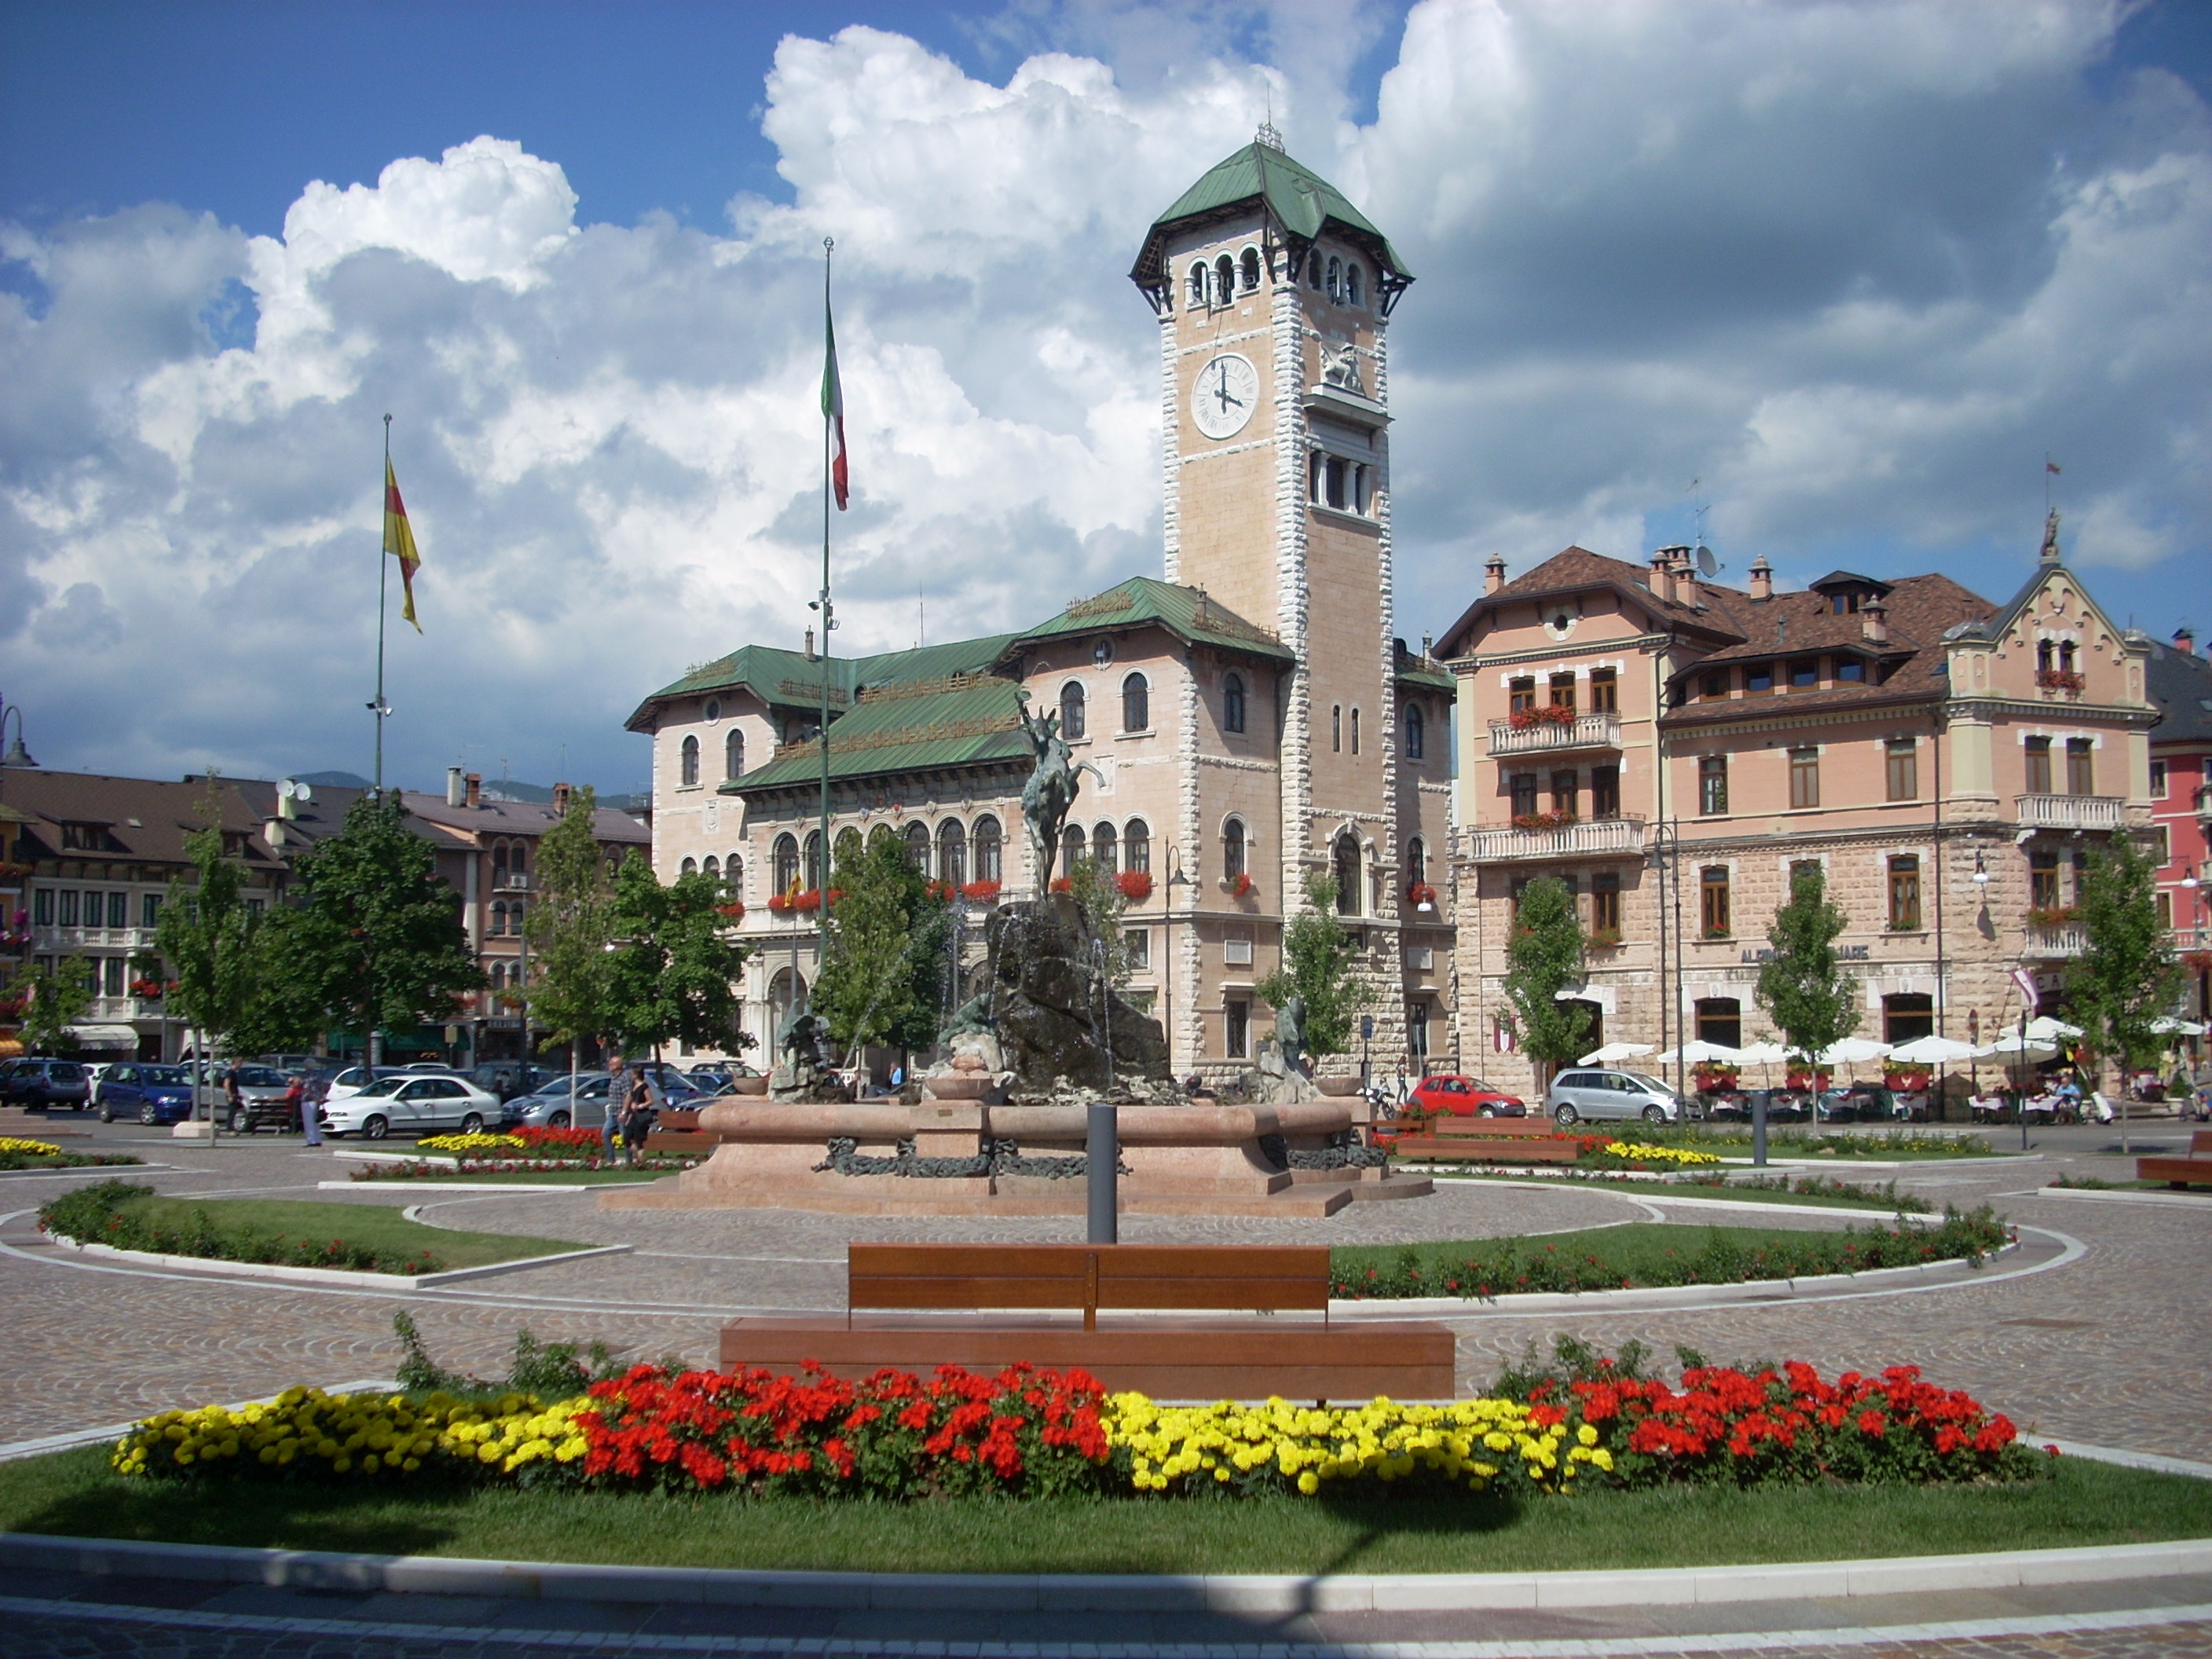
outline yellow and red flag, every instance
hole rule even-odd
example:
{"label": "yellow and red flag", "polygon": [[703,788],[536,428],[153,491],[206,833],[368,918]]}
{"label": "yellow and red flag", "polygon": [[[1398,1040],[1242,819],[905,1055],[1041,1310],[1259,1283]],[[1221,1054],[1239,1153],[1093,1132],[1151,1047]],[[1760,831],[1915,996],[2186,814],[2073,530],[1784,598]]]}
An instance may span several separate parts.
{"label": "yellow and red flag", "polygon": [[403,617],[422,632],[416,615],[411,579],[422,562],[392,465],[387,456],[384,538],[384,551],[398,557],[404,587]]}

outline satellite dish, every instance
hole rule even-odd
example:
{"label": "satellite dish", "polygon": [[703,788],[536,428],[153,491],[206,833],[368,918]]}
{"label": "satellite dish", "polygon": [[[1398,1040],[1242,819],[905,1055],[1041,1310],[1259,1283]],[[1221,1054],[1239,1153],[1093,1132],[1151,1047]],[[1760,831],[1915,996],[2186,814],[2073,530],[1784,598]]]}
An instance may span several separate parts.
{"label": "satellite dish", "polygon": [[1695,557],[1697,567],[1702,575],[1709,579],[1717,575],[1720,567],[1711,550],[1700,544],[1696,550]]}
{"label": "satellite dish", "polygon": [[276,793],[280,799],[293,799],[297,798],[297,793],[301,787],[291,778],[284,778],[276,784]]}
{"label": "satellite dish", "polygon": [[298,803],[306,804],[311,803],[313,799],[311,787],[304,782],[299,782],[294,785],[294,797]]}

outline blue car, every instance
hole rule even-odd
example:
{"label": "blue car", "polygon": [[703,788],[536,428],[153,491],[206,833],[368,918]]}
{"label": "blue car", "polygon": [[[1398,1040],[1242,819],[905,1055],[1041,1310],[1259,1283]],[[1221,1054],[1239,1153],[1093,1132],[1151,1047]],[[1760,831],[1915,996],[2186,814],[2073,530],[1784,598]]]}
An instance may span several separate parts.
{"label": "blue car", "polygon": [[185,1066],[126,1062],[112,1066],[96,1087],[96,1103],[102,1122],[113,1122],[120,1116],[152,1127],[180,1121],[191,1116],[191,1085]]}

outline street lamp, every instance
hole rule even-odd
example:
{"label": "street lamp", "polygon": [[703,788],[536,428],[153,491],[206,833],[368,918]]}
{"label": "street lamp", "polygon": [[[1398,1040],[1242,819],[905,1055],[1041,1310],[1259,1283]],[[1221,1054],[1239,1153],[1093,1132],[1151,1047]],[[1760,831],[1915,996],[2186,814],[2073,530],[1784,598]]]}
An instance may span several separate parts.
{"label": "street lamp", "polygon": [[1172,929],[1176,890],[1191,888],[1195,883],[1182,870],[1176,853],[1171,847],[1169,850],[1170,873],[1164,885],[1164,903],[1162,939],[1164,956],[1164,991],[1165,1004],[1162,1030],[1169,1051],[1171,1073],[1174,1069],[1173,1024],[1173,981],[1174,951]]}
{"label": "street lamp", "polygon": [[1977,848],[1975,864],[1970,880],[1978,887],[1985,888],[1991,878],[1985,867],[1984,856],[1983,850]]}

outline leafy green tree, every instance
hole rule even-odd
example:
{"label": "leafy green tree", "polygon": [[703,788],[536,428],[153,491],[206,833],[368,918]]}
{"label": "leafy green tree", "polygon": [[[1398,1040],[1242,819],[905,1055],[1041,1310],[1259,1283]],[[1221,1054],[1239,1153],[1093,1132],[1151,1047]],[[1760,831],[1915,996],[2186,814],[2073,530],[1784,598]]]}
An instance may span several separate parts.
{"label": "leafy green tree", "polygon": [[467,945],[458,896],[436,872],[434,850],[406,828],[407,811],[394,791],[380,799],[366,793],[349,808],[340,832],[317,845],[301,860],[295,878],[302,902],[282,930],[283,969],[317,1006],[331,1012],[342,1027],[363,1033],[373,1064],[381,1057],[382,1033],[454,1018],[457,999],[485,982]]}
{"label": "leafy green tree", "polygon": [[94,966],[88,958],[70,956],[50,968],[33,966],[20,974],[10,988],[25,998],[21,1018],[21,1036],[27,1054],[52,1054],[70,1041],[70,1027],[82,1016],[94,1000]]}
{"label": "leafy green tree", "polygon": [[1507,950],[1508,969],[1502,984],[1508,1004],[1504,1015],[1524,1053],[1545,1066],[1556,1066],[1576,1060],[1586,1045],[1592,1018],[1590,1008],[1577,1001],[1561,1001],[1558,993],[1582,981],[1586,942],[1577,915],[1572,890],[1557,877],[1540,877],[1529,883],[1522,894]]}
{"label": "leafy green tree", "polygon": [[908,860],[901,842],[885,836],[867,847],[842,845],[831,885],[841,896],[823,910],[824,958],[811,1003],[812,1012],[828,1020],[832,1040],[849,1054],[871,1042],[911,1052],[933,1046],[943,1010],[950,919],[949,907]]}
{"label": "leafy green tree", "polygon": [[1778,908],[1767,935],[1773,954],[1761,965],[1754,992],[1756,1001],[1768,1011],[1790,1050],[1806,1061],[1856,1031],[1861,1018],[1858,982],[1843,970],[1834,942],[1849,923],[1845,913],[1826,898],[1824,872],[1809,866],[1793,875],[1790,900]]}
{"label": "leafy green tree", "polygon": [[567,1042],[573,1054],[577,1043],[597,1041],[613,1031],[616,1006],[610,945],[615,937],[613,893],[607,866],[594,833],[596,792],[588,786],[576,792],[561,821],[541,839],[536,864],[537,898],[527,916],[532,972],[526,990],[531,1019],[550,1042]]}
{"label": "leafy green tree", "polygon": [[2165,1041],[2152,1024],[2170,1010],[2181,991],[2185,976],[2155,910],[2155,866],[2130,836],[2115,836],[2112,848],[2091,850],[2079,890],[2079,908],[2086,949],[2067,970],[2068,1011],[2083,1024],[2093,1050],[2131,1069],[2154,1063]]}
{"label": "leafy green tree", "polygon": [[643,856],[633,851],[616,873],[610,917],[617,942],[607,969],[614,1031],[626,1045],[659,1048],[670,1041],[729,1048],[741,1046],[739,982],[750,949],[731,935],[732,921],[720,912],[726,895],[720,878],[694,872],[663,886]]}
{"label": "leafy green tree", "polygon": [[1104,945],[1108,981],[1116,988],[1127,985],[1133,973],[1121,924],[1127,902],[1121,890],[1115,871],[1096,859],[1086,857],[1074,860],[1066,872],[1071,894],[1084,914],[1094,938]]}
{"label": "leafy green tree", "polygon": [[1305,1005],[1304,1050],[1316,1059],[1346,1052],[1352,1045],[1358,1013],[1372,1001],[1372,988],[1356,973],[1357,946],[1338,917],[1336,885],[1333,877],[1316,873],[1305,881],[1305,906],[1285,927],[1279,969],[1254,988],[1261,1000],[1278,1010],[1295,994]]}

